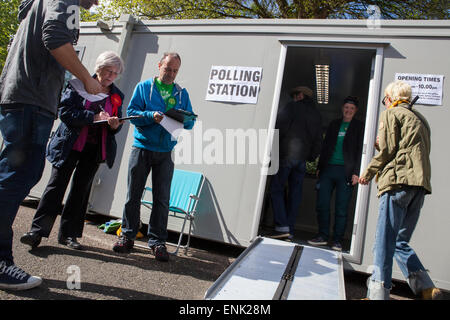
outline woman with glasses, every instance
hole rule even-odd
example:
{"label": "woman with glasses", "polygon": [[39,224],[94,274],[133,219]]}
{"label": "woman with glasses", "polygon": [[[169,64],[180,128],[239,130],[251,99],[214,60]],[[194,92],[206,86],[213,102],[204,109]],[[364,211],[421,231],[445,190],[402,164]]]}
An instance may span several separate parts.
{"label": "woman with glasses", "polygon": [[438,299],[442,297],[442,293],[435,286],[414,250],[410,247],[409,243],[419,218],[426,194],[431,194],[431,171],[430,154],[431,140],[430,127],[424,116],[411,107],[411,86],[403,81],[396,81],[389,84],[385,90],[385,96],[382,102],[387,109],[380,114],[377,143],[378,154],[374,156],[359,180],[360,184],[367,185],[373,177],[377,177],[379,203],[379,211],[374,250],[373,272],[368,281],[368,287],[367,298],[373,300],[389,300],[392,283],[392,275],[393,259],[395,258],[412,291],[426,299]]}
{"label": "woman with glasses", "polygon": [[[117,147],[115,136],[120,130],[123,124],[119,120],[122,114],[121,110],[124,94],[112,83],[124,69],[122,59],[113,52],[104,52],[97,57],[94,78],[101,84],[104,97],[96,98],[84,95],[84,92],[69,83],[63,94],[59,109],[60,125],[53,136],[47,147],[47,158],[52,164],[52,170],[50,179],[41,199],[34,217],[30,231],[21,237],[21,242],[29,245],[33,248],[38,246],[42,237],[49,237],[51,231],[56,218],[61,211],[61,203],[73,172],[71,188],[61,214],[58,242],[71,248],[81,250],[82,246],[77,240],[82,234],[90,191],[94,177],[100,163],[105,162],[111,168],[114,162]],[[95,124],[98,120],[102,123]]]}

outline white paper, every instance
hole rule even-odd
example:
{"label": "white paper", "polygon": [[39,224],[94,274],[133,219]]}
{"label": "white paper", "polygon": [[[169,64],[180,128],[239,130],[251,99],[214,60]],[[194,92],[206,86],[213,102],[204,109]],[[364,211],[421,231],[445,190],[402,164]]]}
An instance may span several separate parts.
{"label": "white paper", "polygon": [[411,86],[412,92],[412,99],[418,95],[419,99],[415,104],[428,105],[442,105],[444,75],[420,74],[396,73],[395,78],[397,80],[401,80],[407,83]]}
{"label": "white paper", "polygon": [[176,141],[184,128],[184,124],[171,118],[167,116],[164,116],[160,123],[160,125],[164,127],[172,136]]}
{"label": "white paper", "polygon": [[103,93],[98,93],[100,94],[94,95],[90,94],[85,90],[84,85],[80,80],[75,78],[75,79],[70,80],[69,82],[74,89],[76,90],[79,95],[91,102],[101,101],[102,100],[109,96],[108,95]]}
{"label": "white paper", "polygon": [[256,104],[257,102],[260,88],[260,84],[262,77],[262,67],[223,66],[212,66],[210,73],[206,96],[206,100],[215,101],[219,101],[235,103],[243,103]]}

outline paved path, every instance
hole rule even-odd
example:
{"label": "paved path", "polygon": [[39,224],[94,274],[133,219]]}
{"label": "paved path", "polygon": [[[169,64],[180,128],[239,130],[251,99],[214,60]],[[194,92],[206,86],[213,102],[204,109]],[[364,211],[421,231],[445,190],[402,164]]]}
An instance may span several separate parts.
{"label": "paved path", "polygon": [[[27,207],[21,207],[14,224],[14,235],[13,250],[15,263],[29,273],[43,278],[43,283],[40,287],[25,291],[17,292],[0,290],[0,300],[13,299],[86,299],[102,300],[119,299],[203,299],[205,292],[232,262],[235,258],[227,256],[211,253],[204,250],[196,249],[189,250],[187,256],[182,249],[177,256],[172,256],[169,263],[156,261],[147,249],[136,248],[131,254],[119,254],[112,251],[112,247],[117,238],[115,235],[105,234],[94,225],[85,224],[84,234],[80,242],[86,249],[82,251],[74,250],[57,243],[57,233],[59,225],[59,217],[49,239],[43,238],[39,248],[31,250],[29,246],[22,244],[19,240],[22,235],[29,230],[35,209]],[[81,289],[76,289],[67,288],[75,286],[79,270]]]}
{"label": "paved path", "polygon": [[[49,238],[43,238],[39,247],[33,250],[19,242],[20,237],[29,230],[35,209],[31,207],[22,206],[15,220],[13,250],[16,264],[31,274],[42,277],[44,281],[40,287],[25,291],[17,292],[0,290],[0,300],[112,300],[201,300],[207,290],[244,249],[193,238],[193,246],[186,255],[182,249],[177,256],[171,256],[169,263],[157,262],[147,249],[137,248],[129,255],[114,253],[112,247],[117,238],[115,235],[106,234],[97,228],[97,224],[86,223],[83,236],[80,242],[86,249],[81,252],[57,243],[57,233],[59,225],[59,217]],[[367,275],[350,272],[345,272],[346,297],[350,300],[359,299],[365,296],[366,292],[365,282]],[[415,298],[405,283],[397,283],[391,293],[391,298],[395,300],[406,300]],[[81,288],[76,288],[78,274]],[[146,242],[137,240],[138,244],[145,246]],[[445,298],[450,300],[450,295],[447,291]],[[170,251],[173,247],[168,246]]]}

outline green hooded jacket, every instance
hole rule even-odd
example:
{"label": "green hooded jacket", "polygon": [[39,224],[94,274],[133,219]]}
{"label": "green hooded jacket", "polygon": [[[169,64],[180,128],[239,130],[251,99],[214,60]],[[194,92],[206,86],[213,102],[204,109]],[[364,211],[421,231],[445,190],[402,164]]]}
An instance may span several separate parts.
{"label": "green hooded jacket", "polygon": [[431,195],[431,167],[430,160],[431,136],[429,124],[421,114],[414,110],[408,109],[408,104],[403,103],[393,108],[388,109],[382,112],[380,117],[378,133],[379,141],[379,153],[373,157],[367,168],[361,177],[369,181],[376,175],[378,187],[378,196],[387,191],[399,188],[405,185],[410,186],[421,186]]}

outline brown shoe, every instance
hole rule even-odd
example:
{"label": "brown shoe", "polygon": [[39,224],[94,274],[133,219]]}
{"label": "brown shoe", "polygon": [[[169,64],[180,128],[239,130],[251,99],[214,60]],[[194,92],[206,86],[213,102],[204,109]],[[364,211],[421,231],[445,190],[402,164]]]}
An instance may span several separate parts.
{"label": "brown shoe", "polygon": [[425,300],[441,300],[443,299],[443,295],[441,290],[437,288],[433,287],[434,288],[429,288],[422,291],[422,299]]}

